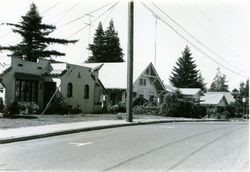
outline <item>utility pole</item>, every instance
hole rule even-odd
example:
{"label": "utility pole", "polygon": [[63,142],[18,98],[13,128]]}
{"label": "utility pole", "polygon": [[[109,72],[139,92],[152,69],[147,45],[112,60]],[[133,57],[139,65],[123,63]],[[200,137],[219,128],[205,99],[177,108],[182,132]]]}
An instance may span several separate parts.
{"label": "utility pole", "polygon": [[133,84],[133,43],[134,31],[133,27],[134,21],[134,3],[133,1],[129,1],[128,4],[128,35],[127,54],[127,119],[126,117],[127,122],[132,122],[133,120],[132,108]]}
{"label": "utility pole", "polygon": [[157,50],[156,51],[157,47],[157,23],[158,17],[155,15],[154,14],[155,20],[155,52],[154,63],[155,69],[156,67],[156,56],[157,58],[156,54]]}

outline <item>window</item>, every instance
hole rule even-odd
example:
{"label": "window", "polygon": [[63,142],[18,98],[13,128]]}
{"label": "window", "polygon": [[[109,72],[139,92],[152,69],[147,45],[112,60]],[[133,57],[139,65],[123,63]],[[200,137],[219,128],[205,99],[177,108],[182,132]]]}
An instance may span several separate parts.
{"label": "window", "polygon": [[67,88],[67,97],[72,97],[73,89],[73,87],[72,83],[68,83]]}
{"label": "window", "polygon": [[89,85],[86,84],[84,87],[84,97],[85,99],[89,99]]}
{"label": "window", "polygon": [[142,79],[142,77],[139,81],[139,85],[143,85],[146,86],[146,79]]}
{"label": "window", "polygon": [[22,102],[32,102],[37,103],[38,97],[38,81],[36,80],[30,80],[16,79],[15,86],[15,97],[17,101]]}

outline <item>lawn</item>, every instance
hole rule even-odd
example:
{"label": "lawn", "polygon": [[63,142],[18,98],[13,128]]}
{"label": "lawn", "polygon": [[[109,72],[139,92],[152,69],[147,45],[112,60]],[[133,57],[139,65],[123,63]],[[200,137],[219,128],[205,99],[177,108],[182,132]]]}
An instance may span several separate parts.
{"label": "lawn", "polygon": [[[68,123],[86,121],[107,120],[124,120],[126,119],[126,115],[125,113],[121,113],[119,114],[84,114],[64,115],[22,115],[18,116],[15,118],[4,118],[0,117],[0,129],[17,128],[31,126],[37,126],[55,124],[64,123]],[[153,115],[134,115],[134,119],[166,119],[166,117],[157,116]]]}

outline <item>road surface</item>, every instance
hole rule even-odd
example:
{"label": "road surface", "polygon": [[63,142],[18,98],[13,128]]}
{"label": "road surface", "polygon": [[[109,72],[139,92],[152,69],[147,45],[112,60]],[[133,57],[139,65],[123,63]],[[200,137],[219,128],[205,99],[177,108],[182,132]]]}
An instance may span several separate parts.
{"label": "road surface", "polygon": [[207,171],[211,172],[222,171],[229,172],[233,171],[238,172],[247,172],[249,168],[249,159],[248,155],[249,151],[249,136],[248,123],[236,122],[204,122],[200,123],[175,123],[157,124],[114,128],[52,137],[21,142],[0,145],[0,171],[97,171],[178,171],[197,172],[202,171]]}

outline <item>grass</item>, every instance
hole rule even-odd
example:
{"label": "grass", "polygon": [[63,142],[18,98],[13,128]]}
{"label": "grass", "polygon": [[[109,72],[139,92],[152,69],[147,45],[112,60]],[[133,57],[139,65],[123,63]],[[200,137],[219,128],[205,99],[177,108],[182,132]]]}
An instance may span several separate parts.
{"label": "grass", "polygon": [[[86,121],[108,120],[125,120],[126,118],[126,114],[124,113],[120,113],[118,114],[84,114],[64,115],[20,115],[16,116],[13,118],[4,118],[0,117],[0,129],[16,128],[32,126],[37,126],[54,124],[65,123],[79,122]],[[153,115],[134,115],[134,119],[166,119],[166,117],[157,116]]]}

